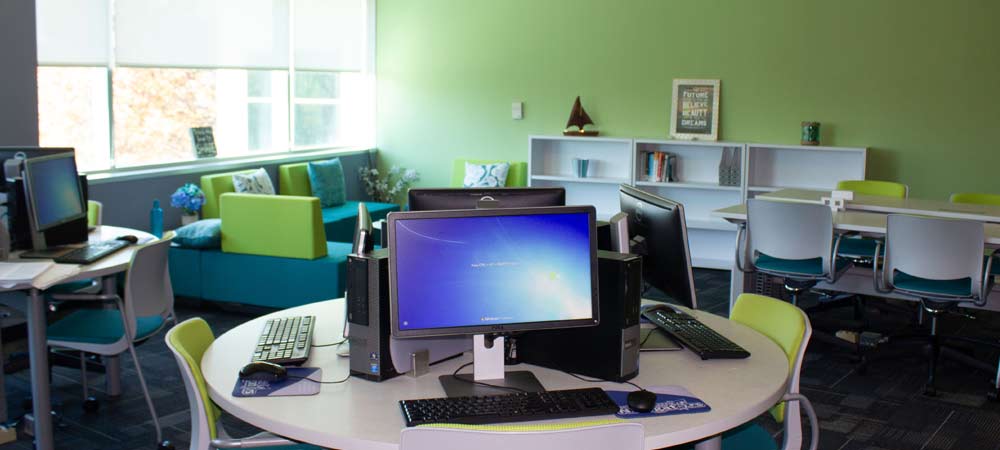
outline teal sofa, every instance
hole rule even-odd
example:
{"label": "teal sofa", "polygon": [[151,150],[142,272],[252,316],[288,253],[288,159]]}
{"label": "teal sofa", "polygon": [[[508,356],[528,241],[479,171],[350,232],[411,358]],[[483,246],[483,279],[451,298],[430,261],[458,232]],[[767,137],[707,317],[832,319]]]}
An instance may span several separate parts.
{"label": "teal sofa", "polygon": [[[222,249],[196,249],[173,247],[170,252],[170,272],[175,294],[179,296],[276,308],[285,308],[343,296],[346,289],[346,259],[350,251],[357,220],[358,201],[350,201],[336,207],[320,208],[319,199],[312,197],[306,163],[279,166],[279,196],[236,194],[232,184],[232,172],[202,176],[201,182],[206,198],[202,213],[205,218],[222,218]],[[398,205],[365,201],[373,220],[384,219],[389,212],[399,210]]]}

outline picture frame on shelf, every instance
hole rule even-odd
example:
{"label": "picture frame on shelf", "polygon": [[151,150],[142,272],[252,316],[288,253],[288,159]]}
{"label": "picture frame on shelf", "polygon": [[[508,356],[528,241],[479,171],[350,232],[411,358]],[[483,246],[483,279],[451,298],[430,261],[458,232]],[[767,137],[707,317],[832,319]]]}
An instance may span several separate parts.
{"label": "picture frame on shelf", "polygon": [[670,130],[670,135],[673,139],[718,141],[718,136],[719,109],[721,80],[715,79],[673,79]]}

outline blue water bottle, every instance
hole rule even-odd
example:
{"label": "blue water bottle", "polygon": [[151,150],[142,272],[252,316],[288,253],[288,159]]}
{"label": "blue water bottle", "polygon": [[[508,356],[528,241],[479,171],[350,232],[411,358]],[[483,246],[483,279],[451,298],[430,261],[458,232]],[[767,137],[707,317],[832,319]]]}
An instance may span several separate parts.
{"label": "blue water bottle", "polygon": [[155,198],[150,214],[150,225],[151,233],[158,238],[162,238],[163,234],[163,211],[160,206],[159,200]]}

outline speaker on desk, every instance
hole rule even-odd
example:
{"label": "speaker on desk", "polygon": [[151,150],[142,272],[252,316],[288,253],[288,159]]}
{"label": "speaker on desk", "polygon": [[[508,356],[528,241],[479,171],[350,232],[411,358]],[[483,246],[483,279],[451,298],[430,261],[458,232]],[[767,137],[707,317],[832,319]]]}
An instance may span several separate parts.
{"label": "speaker on desk", "polygon": [[642,261],[640,256],[598,250],[600,323],[596,326],[579,328],[528,332],[517,338],[518,361],[607,380],[620,381],[633,378],[638,374],[640,311],[642,279]]}

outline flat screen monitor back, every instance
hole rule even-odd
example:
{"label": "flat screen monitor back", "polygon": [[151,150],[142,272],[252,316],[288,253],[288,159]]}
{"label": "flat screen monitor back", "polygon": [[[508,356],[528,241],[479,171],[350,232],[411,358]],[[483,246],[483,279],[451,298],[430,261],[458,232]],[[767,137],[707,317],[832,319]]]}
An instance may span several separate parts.
{"label": "flat screen monitor back", "polygon": [[[447,210],[487,208],[513,208],[559,206],[565,206],[565,189],[559,188],[435,188],[413,189],[408,191],[409,211]],[[488,196],[492,201],[488,199],[484,200]]]}
{"label": "flat screen monitor back", "polygon": [[643,277],[645,282],[661,291],[682,305],[694,308],[697,306],[683,206],[679,203],[654,195],[623,184],[620,188],[621,211],[628,215],[628,228],[631,252],[643,256]]}
{"label": "flat screen monitor back", "polygon": [[[19,179],[9,180],[0,184],[7,193],[8,223],[12,250],[23,250],[32,248],[27,207],[23,180]],[[46,242],[51,246],[87,242],[87,218],[82,218],[55,227],[45,232]],[[5,161],[12,158],[19,153],[24,153],[27,158],[66,153],[75,153],[74,148],[48,147],[9,146],[0,146],[0,169]],[[85,205],[89,198],[86,174],[79,177]]]}

